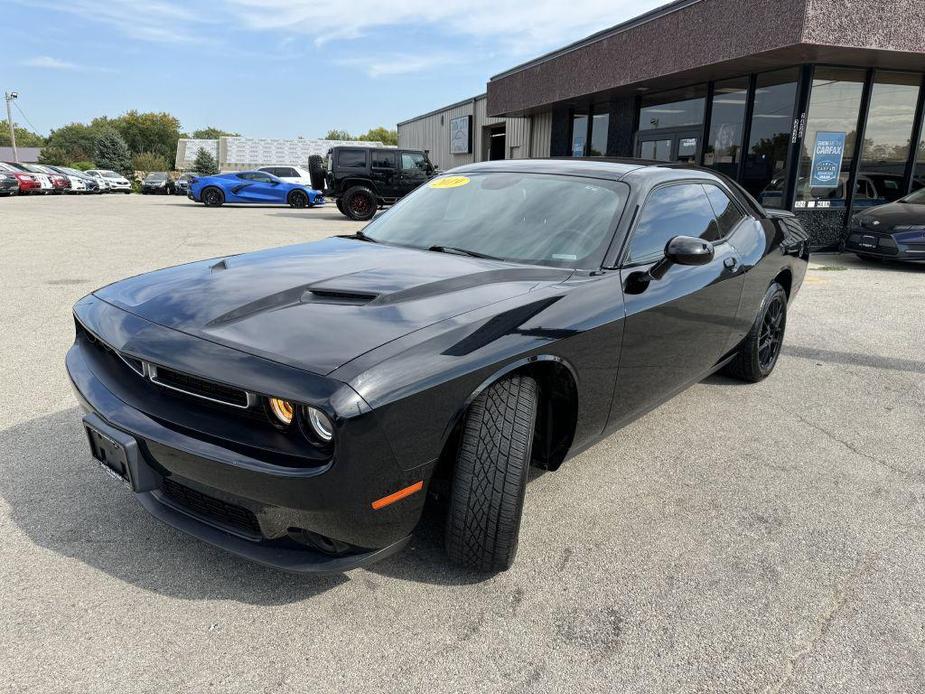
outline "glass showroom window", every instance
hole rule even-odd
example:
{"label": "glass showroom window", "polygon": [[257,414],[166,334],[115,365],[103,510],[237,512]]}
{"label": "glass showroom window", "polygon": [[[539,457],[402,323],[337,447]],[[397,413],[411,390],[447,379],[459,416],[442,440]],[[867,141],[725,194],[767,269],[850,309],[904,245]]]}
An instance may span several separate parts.
{"label": "glass showroom window", "polygon": [[[605,112],[603,113],[595,113],[592,118],[591,128],[590,145],[588,152],[589,156],[605,156],[607,149],[607,143],[609,124],[609,114]],[[595,110],[600,110],[596,107]]]}
{"label": "glass showroom window", "polygon": [[692,87],[643,96],[641,101],[639,127],[641,131],[665,128],[672,128],[693,125],[702,125],[704,118],[706,85],[697,85]]}
{"label": "glass showroom window", "polygon": [[711,167],[731,177],[736,178],[741,157],[742,140],[748,90],[748,77],[715,83],[712,102],[709,137],[704,152],[703,162],[705,166]]}
{"label": "glass showroom window", "polygon": [[913,172],[912,187],[912,191],[915,191],[925,187],[925,132],[919,144],[916,165]]}
{"label": "glass showroom window", "polygon": [[794,114],[799,74],[797,67],[757,75],[753,112],[751,121],[749,142],[746,151],[742,185],[766,207],[783,208],[792,121]]}
{"label": "glass showroom window", "polygon": [[580,157],[585,155],[585,151],[588,125],[588,115],[584,114],[574,113],[572,119],[571,156]]}
{"label": "glass showroom window", "polygon": [[815,69],[797,182],[795,208],[845,208],[849,173],[856,150],[856,130],[866,74],[864,70],[820,66]]}
{"label": "glass showroom window", "polygon": [[918,74],[878,71],[875,75],[861,156],[861,163],[855,187],[854,206],[872,206],[894,201],[905,195],[905,173],[912,143],[913,128],[921,78]]}

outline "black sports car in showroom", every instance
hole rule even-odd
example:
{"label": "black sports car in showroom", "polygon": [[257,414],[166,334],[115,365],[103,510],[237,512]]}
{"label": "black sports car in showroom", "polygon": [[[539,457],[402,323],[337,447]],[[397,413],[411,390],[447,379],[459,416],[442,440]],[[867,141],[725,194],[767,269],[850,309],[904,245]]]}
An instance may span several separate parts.
{"label": "black sports car in showroom", "polygon": [[844,248],[863,258],[872,258],[907,261],[925,262],[925,187],[894,202],[865,210],[852,218]]}
{"label": "black sports car in showroom", "polygon": [[754,383],[768,376],[778,361],[790,303],[803,280],[808,258],[807,237],[792,213],[766,211],[738,186],[706,170],[633,161],[564,159],[484,162],[455,169],[428,182],[352,236],[185,264],[116,282],[83,298],[75,304],[76,339],[67,356],[67,368],[80,402],[92,454],[104,469],[128,484],[141,504],[166,523],[248,559],[297,572],[339,572],[391,555],[405,546],[432,491],[446,490],[446,547],[451,561],[482,571],[505,570],[515,557],[529,465],[554,470],[568,459],[717,369]]}

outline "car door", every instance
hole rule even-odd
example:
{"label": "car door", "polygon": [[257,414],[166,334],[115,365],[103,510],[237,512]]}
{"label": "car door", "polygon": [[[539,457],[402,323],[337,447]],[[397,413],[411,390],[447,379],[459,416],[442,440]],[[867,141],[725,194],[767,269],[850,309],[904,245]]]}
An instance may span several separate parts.
{"label": "car door", "polygon": [[400,160],[401,166],[398,196],[406,195],[428,180],[426,162],[425,156],[420,152],[401,151],[400,156]]}
{"label": "car door", "polygon": [[232,191],[241,202],[278,202],[282,184],[274,177],[266,172],[243,172],[237,176],[242,182],[233,186]]}
{"label": "car door", "polygon": [[372,150],[370,154],[371,172],[371,177],[380,196],[384,198],[394,198],[403,195],[399,190],[399,176],[397,151],[393,150],[381,149],[383,150]]}
{"label": "car door", "polygon": [[[620,272],[624,293],[625,318],[623,343],[609,427],[616,427],[662,402],[676,392],[703,377],[725,354],[732,334],[743,286],[737,250],[721,235],[720,226],[704,186],[699,182],[686,181],[659,186],[649,193],[630,235]],[[714,258],[704,266],[671,265],[660,279],[644,280],[646,271],[664,257],[664,249],[670,239],[680,235],[702,238],[714,244]]]}

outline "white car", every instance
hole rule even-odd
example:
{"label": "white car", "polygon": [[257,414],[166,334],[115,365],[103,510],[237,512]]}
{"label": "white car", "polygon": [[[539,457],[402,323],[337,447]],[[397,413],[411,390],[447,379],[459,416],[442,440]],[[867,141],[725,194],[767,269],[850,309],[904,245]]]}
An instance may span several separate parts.
{"label": "white car", "polygon": [[85,180],[79,177],[62,170],[58,167],[54,167],[45,165],[35,165],[34,168],[38,169],[44,173],[51,175],[66,177],[70,183],[70,188],[64,191],[68,193],[85,193],[87,190]]}
{"label": "white car", "polygon": [[132,189],[131,183],[125,177],[118,173],[110,170],[88,170],[85,173],[101,183],[101,191],[105,182],[108,190],[114,192],[131,193]]}
{"label": "white car", "polygon": [[73,190],[80,192],[91,193],[98,193],[102,190],[98,182],[94,179],[86,175],[83,171],[67,167],[54,165],[47,167],[67,176],[71,181]]}
{"label": "white car", "polygon": [[35,171],[22,164],[9,162],[7,163],[0,163],[0,168],[9,172],[15,172],[28,174],[40,183],[40,189],[31,191],[34,193],[48,194],[54,192],[54,187],[50,179],[46,174]]}
{"label": "white car", "polygon": [[311,189],[311,177],[309,171],[304,168],[296,166],[265,166],[256,170],[268,173],[275,176],[285,182],[308,186]]}

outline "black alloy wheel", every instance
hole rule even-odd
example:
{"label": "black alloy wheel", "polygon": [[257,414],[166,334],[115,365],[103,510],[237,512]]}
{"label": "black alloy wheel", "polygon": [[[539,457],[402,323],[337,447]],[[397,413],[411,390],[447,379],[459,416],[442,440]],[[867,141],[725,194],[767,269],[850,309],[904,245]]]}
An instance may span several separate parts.
{"label": "black alloy wheel", "polygon": [[753,383],[763,380],[773,371],[781,352],[786,327],[787,293],[779,283],[773,282],[768,289],[762,301],[754,323],[748,334],[740,345],[734,359],[723,369],[727,375]]}
{"label": "black alloy wheel", "polygon": [[211,187],[202,192],[202,202],[208,207],[217,207],[222,205],[224,201],[223,196],[220,190],[213,187]]}
{"label": "black alloy wheel", "polygon": [[368,221],[374,216],[378,208],[377,200],[372,191],[364,187],[358,186],[349,190],[344,197],[343,205],[347,216],[354,221]]}
{"label": "black alloy wheel", "polygon": [[289,206],[293,208],[304,208],[308,206],[309,202],[307,194],[302,191],[292,191],[289,197]]}
{"label": "black alloy wheel", "polygon": [[759,335],[758,351],[759,363],[762,370],[769,372],[775,364],[780,353],[783,339],[786,317],[785,300],[783,296],[776,294],[766,308]]}

